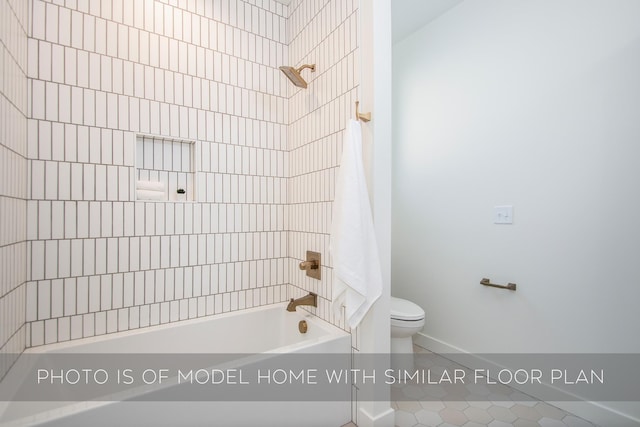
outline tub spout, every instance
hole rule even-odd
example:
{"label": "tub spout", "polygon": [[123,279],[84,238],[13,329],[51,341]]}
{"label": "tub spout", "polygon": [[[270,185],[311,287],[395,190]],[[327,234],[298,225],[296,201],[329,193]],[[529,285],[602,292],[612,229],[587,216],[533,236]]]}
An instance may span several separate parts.
{"label": "tub spout", "polygon": [[296,307],[300,305],[307,305],[317,307],[317,294],[313,293],[309,293],[309,294],[303,297],[296,299],[291,298],[291,299],[286,309],[291,312],[296,311]]}

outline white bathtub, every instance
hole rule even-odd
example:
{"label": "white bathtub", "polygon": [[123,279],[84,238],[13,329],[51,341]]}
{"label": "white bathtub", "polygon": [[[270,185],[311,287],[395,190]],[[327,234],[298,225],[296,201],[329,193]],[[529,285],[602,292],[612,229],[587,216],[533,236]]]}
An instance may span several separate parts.
{"label": "white bathtub", "polygon": [[[289,312],[285,310],[286,304],[277,304],[204,318],[28,349],[20,359],[27,359],[43,353],[71,355],[94,354],[139,354],[228,354],[241,353],[250,354],[311,353],[316,354],[335,353],[350,354],[350,336],[345,332],[303,311]],[[50,427],[91,426],[254,426],[266,425],[299,427],[303,426],[338,427],[351,420],[351,401],[327,402],[261,402],[177,402],[169,401],[134,402],[112,401],[86,402],[0,402],[0,426],[46,426]],[[19,362],[2,382],[19,381],[14,376],[20,375]],[[306,334],[298,332],[299,320],[305,320],[309,326]]]}

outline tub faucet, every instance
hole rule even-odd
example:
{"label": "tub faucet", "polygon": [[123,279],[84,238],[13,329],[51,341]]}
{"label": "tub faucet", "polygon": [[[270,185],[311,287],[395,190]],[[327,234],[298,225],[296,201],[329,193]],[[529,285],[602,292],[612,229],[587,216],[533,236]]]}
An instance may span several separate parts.
{"label": "tub faucet", "polygon": [[296,311],[296,307],[300,305],[307,305],[317,307],[317,294],[311,292],[307,295],[294,300],[292,297],[286,309],[291,312]]}

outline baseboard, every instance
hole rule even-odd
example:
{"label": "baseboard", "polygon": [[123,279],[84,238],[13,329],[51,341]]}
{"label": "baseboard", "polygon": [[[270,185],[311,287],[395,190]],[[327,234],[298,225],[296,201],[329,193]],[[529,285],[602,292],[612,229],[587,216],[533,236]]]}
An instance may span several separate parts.
{"label": "baseboard", "polygon": [[[590,421],[600,426],[613,427],[623,427],[640,426],[640,419],[624,413],[598,402],[578,401],[571,401],[570,394],[566,393],[568,401],[554,401],[549,403],[572,414]],[[414,343],[419,346],[438,354],[444,354],[456,362],[455,353],[465,354],[465,365],[469,365],[469,352],[420,332],[414,335]],[[466,366],[467,368],[474,369],[487,366],[487,364],[492,365],[498,370],[504,367],[494,363],[490,360],[485,359],[477,356],[477,366]],[[534,391],[520,386],[516,387],[512,386],[512,388],[537,398],[539,398]],[[557,392],[559,389],[553,389]]]}
{"label": "baseboard", "polygon": [[393,408],[389,408],[381,413],[374,416],[368,413],[367,409],[360,407],[358,411],[357,426],[360,427],[393,427],[395,424],[395,412]]}

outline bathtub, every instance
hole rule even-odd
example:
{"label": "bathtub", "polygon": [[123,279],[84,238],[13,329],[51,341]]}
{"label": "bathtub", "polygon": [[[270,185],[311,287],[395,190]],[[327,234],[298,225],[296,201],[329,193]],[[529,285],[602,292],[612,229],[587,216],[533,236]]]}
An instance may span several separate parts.
{"label": "bathtub", "polygon": [[[36,357],[63,357],[69,359],[95,354],[109,359],[145,355],[149,358],[178,355],[172,359],[188,358],[199,355],[216,355],[216,368],[237,366],[239,356],[255,362],[255,358],[284,357],[302,353],[348,355],[351,350],[351,339],[349,334],[301,310],[287,313],[284,303],[208,317],[38,347],[26,350],[3,381],[6,391],[25,381],[25,366]],[[0,426],[44,426],[51,427],[88,426],[253,426],[257,425],[339,427],[351,420],[351,402],[347,399],[336,401],[248,401],[157,401],[134,401],[137,396],[148,396],[172,389],[177,378],[169,378],[161,384],[141,385],[131,390],[106,395],[95,401],[80,401],[77,397],[64,401],[23,401],[19,396],[13,399],[1,398],[5,402],[0,402]],[[308,328],[306,333],[299,332],[298,323],[302,320],[306,321]],[[221,373],[231,370],[215,369]]]}

